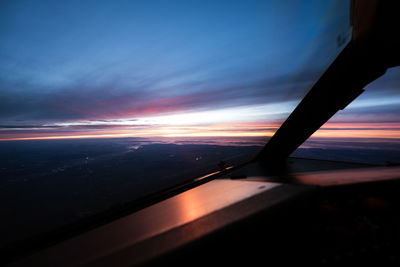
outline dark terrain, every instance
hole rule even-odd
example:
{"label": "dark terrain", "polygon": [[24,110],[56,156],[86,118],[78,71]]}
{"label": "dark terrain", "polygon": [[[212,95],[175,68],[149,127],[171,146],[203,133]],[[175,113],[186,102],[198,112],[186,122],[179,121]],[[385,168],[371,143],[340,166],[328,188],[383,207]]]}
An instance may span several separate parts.
{"label": "dark terrain", "polygon": [[0,194],[2,219],[0,223],[1,228],[2,244],[21,239],[31,234],[49,230],[124,203],[204,175],[220,169],[219,164],[222,160],[230,165],[246,160],[256,153],[260,146],[250,145],[231,146],[221,145],[154,143],[148,140],[126,139],[63,140],[41,141],[7,142],[0,143]]}
{"label": "dark terrain", "polygon": [[[266,141],[259,138],[206,138],[174,140],[170,139],[153,140],[142,138],[122,138],[118,139],[54,140],[0,142],[0,195],[2,220],[0,221],[2,241],[0,246],[37,234],[48,231],[98,213],[109,210],[158,191],[163,190],[220,169],[222,161],[229,165],[234,165],[252,158]],[[373,141],[357,140],[343,141],[333,140],[323,142],[320,140],[310,139],[291,156],[355,162],[384,165],[397,165],[400,161],[400,146],[397,140],[386,141],[382,140]]]}

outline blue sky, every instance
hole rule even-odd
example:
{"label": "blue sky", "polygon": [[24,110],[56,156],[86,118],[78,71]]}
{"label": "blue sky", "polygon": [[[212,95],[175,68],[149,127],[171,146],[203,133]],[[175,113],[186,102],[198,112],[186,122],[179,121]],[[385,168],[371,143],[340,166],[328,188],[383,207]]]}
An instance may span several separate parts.
{"label": "blue sky", "polygon": [[[8,129],[31,126],[41,127],[74,124],[89,125],[101,121],[106,125],[116,121],[143,121],[150,117],[186,114],[210,114],[227,110],[235,117],[240,113],[242,122],[250,119],[261,122],[282,122],[343,47],[337,45],[337,36],[349,36],[348,6],[346,1],[221,1],[154,1],[24,1],[16,0],[0,2],[0,124]],[[375,87],[386,87],[382,91],[363,96],[362,103],[352,109],[361,113],[373,106],[377,95],[382,99],[379,111],[391,120],[397,120],[392,114],[398,105],[398,93],[394,102],[388,103],[383,100],[392,97],[399,81],[399,70],[389,72],[388,78]],[[338,119],[352,121],[351,115],[343,114]],[[243,109],[248,111],[249,117],[244,116]],[[386,106],[390,112],[385,114]],[[256,117],[252,112],[258,112]]]}

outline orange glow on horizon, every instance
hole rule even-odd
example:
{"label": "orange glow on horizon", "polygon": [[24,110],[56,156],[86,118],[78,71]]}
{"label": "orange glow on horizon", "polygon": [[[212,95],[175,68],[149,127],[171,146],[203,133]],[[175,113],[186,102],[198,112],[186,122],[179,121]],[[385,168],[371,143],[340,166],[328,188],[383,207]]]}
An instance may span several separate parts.
{"label": "orange glow on horizon", "polygon": [[320,128],[323,129],[342,128],[342,129],[347,128],[370,128],[376,130],[374,129],[391,128],[395,128],[400,129],[400,123],[394,122],[367,122],[349,123],[345,123],[329,122],[325,124]]}
{"label": "orange glow on horizon", "polygon": [[133,137],[247,137],[253,137],[272,136],[277,128],[277,124],[250,124],[243,123],[239,124],[228,124],[205,126],[166,126],[150,127],[142,129],[127,129],[109,130],[87,131],[63,133],[42,134],[34,132],[24,136],[16,136],[5,138],[0,136],[0,141],[34,140],[74,139],[99,138],[110,138]]}
{"label": "orange glow on horizon", "polygon": [[[141,128],[107,129],[88,130],[88,131],[53,132],[41,133],[40,130],[33,130],[29,132],[14,133],[9,135],[0,132],[0,141],[33,140],[75,139],[98,138],[144,137],[271,137],[279,127],[281,125],[274,123],[236,123],[234,124],[228,124],[175,126],[150,126]],[[388,139],[400,138],[400,123],[328,123],[312,135],[312,137],[323,138],[390,138]]]}
{"label": "orange glow on horizon", "polygon": [[326,138],[376,138],[391,139],[395,139],[400,138],[400,129],[398,130],[337,130],[333,131],[331,130],[321,129],[319,130],[311,136],[313,137]]}
{"label": "orange glow on horizon", "polygon": [[327,123],[312,135],[312,137],[327,138],[372,138],[395,139],[400,138],[400,123]]}

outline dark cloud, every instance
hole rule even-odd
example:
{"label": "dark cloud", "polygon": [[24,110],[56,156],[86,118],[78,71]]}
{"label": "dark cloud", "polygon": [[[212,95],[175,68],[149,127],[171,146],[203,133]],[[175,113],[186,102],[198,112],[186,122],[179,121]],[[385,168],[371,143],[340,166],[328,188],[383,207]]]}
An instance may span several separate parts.
{"label": "dark cloud", "polygon": [[33,128],[42,129],[57,129],[63,126],[52,126],[34,125],[0,125],[0,130],[15,129],[35,129]]}
{"label": "dark cloud", "polygon": [[[34,122],[36,129],[53,122],[81,121],[88,120],[103,120],[106,128],[110,121],[116,121],[120,118],[132,118],[180,112],[205,110],[246,105],[270,103],[278,103],[293,100],[300,100],[312,85],[319,72],[318,70],[306,70],[297,75],[262,78],[255,81],[245,82],[238,80],[237,84],[219,84],[211,80],[184,82],[168,87],[168,81],[178,79],[186,73],[177,73],[154,79],[127,78],[117,76],[108,80],[100,80],[96,78],[101,76],[100,70],[88,79],[78,78],[67,86],[51,88],[47,86],[40,86],[26,80],[11,80],[0,77],[0,119],[8,124],[19,121],[18,125],[29,128]],[[339,113],[330,121],[339,122],[398,122],[400,108],[396,105],[372,107],[352,108]],[[380,95],[385,95],[385,87],[393,94],[393,80],[398,79],[398,70],[389,72],[388,77],[383,77],[370,86],[374,90],[381,87]],[[104,127],[83,125],[81,127]],[[372,94],[368,90],[364,94]]]}
{"label": "dark cloud", "polygon": [[370,106],[354,108],[349,107],[343,111],[339,111],[329,122],[346,122],[344,123],[352,122],[356,123],[357,122],[365,122],[363,123],[372,122],[400,122],[400,106],[396,104],[390,105]]}
{"label": "dark cloud", "polygon": [[[93,85],[88,82],[76,81],[73,85],[60,88],[39,87],[22,81],[18,83],[18,87],[24,90],[12,90],[17,84],[0,80],[2,88],[6,89],[0,95],[1,100],[0,117],[4,120],[17,119],[46,121],[95,120],[107,120],[125,117],[135,117],[193,110],[202,110],[254,104],[279,102],[282,98],[282,94],[287,93],[293,88],[303,87],[306,79],[303,75],[302,80],[291,80],[285,77],[281,77],[273,79],[266,79],[255,82],[238,84],[234,86],[216,86],[208,81],[197,83],[197,87],[208,88],[203,90],[191,90],[191,83],[178,85],[182,88],[187,88],[178,94],[173,92],[177,90],[175,87],[150,90],[158,82],[148,83],[141,83],[137,86],[128,87],[125,81],[119,82],[114,80],[101,84]],[[160,79],[158,83],[164,81]]]}

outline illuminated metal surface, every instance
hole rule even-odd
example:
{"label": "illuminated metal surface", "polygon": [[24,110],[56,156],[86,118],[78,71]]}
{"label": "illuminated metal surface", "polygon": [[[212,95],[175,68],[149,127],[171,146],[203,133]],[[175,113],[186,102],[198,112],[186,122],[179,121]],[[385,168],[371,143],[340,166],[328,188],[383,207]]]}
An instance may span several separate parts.
{"label": "illuminated metal surface", "polygon": [[312,185],[329,186],[382,181],[392,180],[400,178],[400,167],[364,168],[348,170],[326,171],[313,172],[291,175],[290,181],[307,185],[284,185],[265,181],[265,179],[273,179],[273,177],[261,176],[252,176],[242,180],[232,180],[226,179],[214,180],[153,205],[130,215],[76,237],[65,241],[12,264],[11,266],[48,266],[105,265],[114,264],[118,266],[125,266],[146,261],[231,224],[246,217],[279,204],[315,189]]}
{"label": "illuminated metal surface", "polygon": [[[330,170],[317,169],[313,170],[313,160],[309,164],[308,172],[291,174],[285,174],[274,176],[259,174],[253,171],[255,174],[251,174],[245,179],[248,181],[260,181],[295,184],[319,186],[325,187],[334,186],[357,184],[373,182],[380,182],[400,179],[400,167],[361,167],[348,169]],[[350,167],[342,163],[342,166],[340,162],[336,164],[343,168]],[[252,169],[257,171],[254,165]],[[303,165],[308,163],[303,161]],[[326,163],[335,163],[327,161]],[[250,167],[249,173],[251,173],[251,169]],[[301,169],[297,170],[301,172]]]}
{"label": "illuminated metal surface", "polygon": [[400,177],[400,167],[384,167],[380,168],[367,168],[347,170],[330,171],[309,173],[293,175],[294,179],[303,184],[317,185],[324,186],[330,186],[351,184],[373,182],[385,181],[399,179]]}
{"label": "illuminated metal surface", "polygon": [[[275,183],[239,181],[233,180],[214,180],[149,207],[135,213],[93,230],[83,235],[73,238],[48,249],[38,254],[28,257],[23,261],[14,263],[13,266],[39,264],[42,266],[67,266],[90,263],[113,253],[134,245],[189,223],[251,197],[267,191],[280,185]],[[142,257],[139,253],[133,257]]]}

